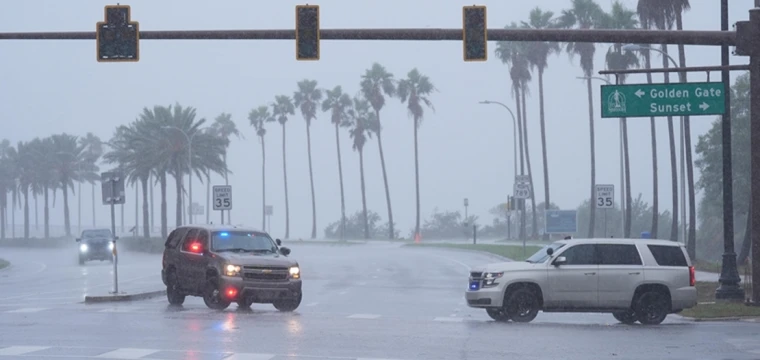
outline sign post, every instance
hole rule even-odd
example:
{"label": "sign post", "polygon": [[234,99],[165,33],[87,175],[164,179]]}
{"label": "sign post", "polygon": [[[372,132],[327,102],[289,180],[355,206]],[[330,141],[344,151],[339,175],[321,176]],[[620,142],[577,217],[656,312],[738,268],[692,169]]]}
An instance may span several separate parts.
{"label": "sign post", "polygon": [[113,260],[113,294],[117,295],[119,293],[118,288],[118,257],[116,243],[115,218],[115,205],[119,204],[122,205],[125,203],[125,183],[123,174],[116,172],[105,172],[101,174],[102,200],[104,205],[110,205],[111,228],[113,248],[112,252]]}
{"label": "sign post", "polygon": [[228,211],[232,209],[231,185],[214,185],[213,188],[213,210],[221,210],[221,224],[224,224],[224,211],[227,210]]}
{"label": "sign post", "polygon": [[596,207],[604,210],[604,236],[607,237],[607,209],[614,209],[614,185],[602,185],[599,184],[595,185],[596,201]]}
{"label": "sign post", "polygon": [[601,94],[602,118],[645,117],[688,116],[721,115],[725,112],[725,103],[724,84],[720,82],[705,82],[699,83],[645,84],[617,85],[601,85]]}
{"label": "sign post", "polygon": [[266,230],[264,231],[271,232],[271,217],[273,214],[273,206],[271,205],[266,205],[265,208],[265,214],[267,217],[267,221],[268,221],[267,225],[267,229],[263,229]]}

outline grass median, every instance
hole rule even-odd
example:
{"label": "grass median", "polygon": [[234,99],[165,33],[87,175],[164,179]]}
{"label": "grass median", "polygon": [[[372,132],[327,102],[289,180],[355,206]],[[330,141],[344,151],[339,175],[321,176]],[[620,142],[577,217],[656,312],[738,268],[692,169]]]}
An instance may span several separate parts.
{"label": "grass median", "polygon": [[10,264],[10,262],[6,260],[2,259],[0,259],[0,270],[5,268],[9,266]]}
{"label": "grass median", "polygon": [[445,243],[429,244],[423,243],[419,244],[413,243],[415,244],[407,244],[404,246],[423,248],[438,248],[464,250],[471,250],[487,252],[517,261],[523,261],[541,248],[540,246],[529,245],[525,247],[525,253],[522,246],[512,245],[486,244],[455,244]]}
{"label": "grass median", "polygon": [[748,306],[743,303],[721,302],[717,302],[715,298],[715,291],[719,285],[717,282],[697,282],[696,285],[698,297],[698,305],[693,308],[684,310],[680,315],[697,319],[737,318],[745,318],[760,317],[760,307],[756,306]]}

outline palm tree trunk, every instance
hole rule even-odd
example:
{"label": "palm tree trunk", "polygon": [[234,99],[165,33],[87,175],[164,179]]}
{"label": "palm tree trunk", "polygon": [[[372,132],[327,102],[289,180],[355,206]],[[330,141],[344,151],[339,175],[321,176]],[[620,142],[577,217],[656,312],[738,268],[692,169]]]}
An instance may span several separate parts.
{"label": "palm tree trunk", "polygon": [[[652,239],[657,239],[658,234],[659,220],[658,169],[657,145],[655,117],[650,117],[651,146],[652,150],[652,184],[653,188],[652,189],[653,198],[652,203],[652,217],[650,234]],[[645,63],[646,69],[651,69],[651,54],[648,50],[645,54]],[[651,73],[647,73],[647,83],[651,85],[653,81]]]}
{"label": "palm tree trunk", "polygon": [[416,199],[416,214],[415,237],[420,234],[420,198],[419,175],[418,148],[418,134],[419,120],[415,115],[414,122],[414,149],[415,171],[415,177]]}
{"label": "palm tree trunk", "polygon": [[284,239],[289,239],[289,207],[288,194],[287,177],[286,154],[286,130],[284,122],[282,125],[282,144],[283,166],[283,172],[285,203],[285,208],[286,226]]}
{"label": "palm tree trunk", "polygon": [[18,193],[16,188],[15,185],[12,191],[12,198],[11,219],[11,234],[13,239],[17,238],[16,237],[15,232],[15,212],[17,205]]}
{"label": "palm tree trunk", "polygon": [[[207,184],[206,205],[205,211],[206,215],[206,224],[210,224],[210,197],[211,192],[210,175],[210,170],[206,171]],[[226,163],[225,166],[226,168]]]}
{"label": "palm tree trunk", "polygon": [[260,140],[262,153],[262,209],[262,229],[267,229],[268,233],[272,231],[266,227],[266,182],[265,184],[266,176],[266,166],[265,143],[264,136],[260,136]]}
{"label": "palm tree trunk", "polygon": [[38,231],[39,229],[38,209],[38,197],[36,191],[33,192],[34,204],[35,224],[35,230]]}
{"label": "palm tree trunk", "polygon": [[28,186],[23,189],[24,203],[24,209],[23,207],[24,215],[24,239],[27,240],[29,239],[30,224],[29,201],[29,191]]}
{"label": "palm tree trunk", "polygon": [[155,215],[154,206],[154,197],[153,193],[154,187],[153,175],[152,172],[149,176],[150,202],[150,223],[151,229],[155,228],[155,224],[154,219]]}
{"label": "palm tree trunk", "polygon": [[341,241],[345,240],[345,222],[346,218],[345,211],[345,203],[344,188],[342,168],[342,163],[340,147],[339,126],[336,122],[335,127],[336,145],[338,161],[339,180],[341,201],[341,211],[340,234],[340,239]]}
{"label": "palm tree trunk", "polygon": [[71,236],[70,217],[68,202],[68,193],[67,184],[65,181],[63,188],[62,186],[64,205],[65,231],[66,236]]}
{"label": "palm tree trunk", "polygon": [[146,176],[141,178],[142,188],[143,188],[142,195],[142,207],[143,225],[142,223],[143,231],[143,238],[150,238],[149,208],[148,204],[149,196],[149,177]]}
{"label": "palm tree trunk", "polygon": [[[224,175],[225,181],[225,185],[229,185],[228,174],[227,160],[227,156],[226,149],[223,155],[224,168],[225,172]],[[231,210],[227,210],[227,223],[231,225]]]}
{"label": "palm tree trunk", "polygon": [[[524,161],[525,157],[524,137],[523,128],[522,113],[521,111],[520,90],[519,86],[515,84],[513,87],[514,88],[516,107],[518,131],[520,154],[520,174],[525,175]],[[518,207],[517,209],[520,213],[520,219],[519,240],[525,239],[526,235],[526,218],[525,203],[523,199],[517,199],[518,203]]]}
{"label": "palm tree trunk", "polygon": [[741,248],[737,258],[737,264],[741,265],[744,264],[747,260],[752,246],[751,231],[752,215],[751,206],[748,206],[747,216],[746,223],[745,231]]}
{"label": "palm tree trunk", "polygon": [[[382,143],[381,129],[378,128],[377,135],[380,158],[386,196],[387,209],[388,213],[389,235],[389,239],[394,239],[395,237],[394,223],[393,219],[391,201],[389,191],[389,186],[387,178],[387,174]],[[379,123],[380,121],[379,110],[376,109],[375,112]]]}
{"label": "palm tree trunk", "polygon": [[[670,240],[674,241],[678,241],[679,235],[679,225],[678,180],[675,138],[674,132],[673,117],[671,116],[667,116],[670,151],[671,169],[672,207],[673,207],[672,216],[672,222]],[[662,56],[663,68],[669,68],[669,60],[667,56]],[[668,54],[668,49],[667,44],[661,45],[663,53]],[[664,79],[666,84],[669,83],[669,73],[664,73]]]}
{"label": "palm tree trunk", "polygon": [[368,219],[366,196],[365,179],[364,172],[363,149],[360,148],[358,151],[359,153],[360,169],[360,175],[363,212],[364,232],[365,239],[369,239],[370,237]]}
{"label": "palm tree trunk", "polygon": [[46,185],[44,188],[44,208],[43,212],[44,232],[44,236],[46,239],[50,237],[50,224],[49,220],[50,216],[49,210],[49,189]]}
{"label": "palm tree trunk", "polygon": [[[689,210],[687,250],[692,258],[696,258],[696,209],[693,166],[691,139],[690,120],[690,116],[685,116],[683,122],[683,131],[685,151],[687,176],[687,193]],[[680,67],[686,67],[685,46],[683,44],[678,45],[679,53],[679,63]],[[676,25],[678,31],[683,31],[682,12],[677,10],[676,15]],[[687,72],[680,72],[680,82],[685,83],[687,80]]]}
{"label": "palm tree trunk", "polygon": [[313,178],[312,158],[311,153],[311,146],[310,125],[311,124],[307,123],[307,148],[309,169],[310,181],[310,186],[312,198],[312,219],[313,223],[312,226],[311,239],[315,239],[317,234],[316,215],[316,209],[315,194]]}
{"label": "palm tree trunk", "polygon": [[625,193],[626,199],[625,204],[626,208],[625,213],[625,219],[624,238],[631,238],[632,202],[630,179],[630,171],[629,148],[628,134],[627,119],[622,117],[623,143],[625,182]]}
{"label": "palm tree trunk", "polygon": [[7,194],[6,189],[0,187],[0,239],[4,240],[6,237],[6,221],[7,199]]}
{"label": "palm tree trunk", "polygon": [[591,166],[590,177],[590,191],[591,189],[590,205],[589,222],[588,237],[593,239],[595,232],[595,219],[596,201],[594,200],[595,194],[595,175],[596,171],[595,160],[595,133],[592,89],[591,78],[587,78],[587,85],[588,100],[589,120],[590,142],[590,162]]}
{"label": "palm tree trunk", "polygon": [[162,171],[159,175],[160,186],[161,198],[160,210],[161,222],[161,234],[162,238],[166,238],[168,236],[168,232],[167,205],[166,195],[167,189],[166,172]]}
{"label": "palm tree trunk", "polygon": [[176,226],[178,227],[182,225],[182,218],[183,214],[182,209],[183,190],[182,183],[182,173],[177,168],[177,175],[174,176],[175,180],[176,196]]}
{"label": "palm tree trunk", "polygon": [[96,222],[96,207],[95,209],[96,201],[95,199],[96,193],[95,183],[93,181],[92,186],[92,223],[93,228],[97,227]]}
{"label": "palm tree trunk", "polygon": [[525,152],[526,162],[531,190],[531,207],[532,217],[531,215],[532,226],[531,239],[538,239],[537,213],[536,210],[535,190],[532,172],[532,168],[530,160],[530,155],[528,137],[527,113],[526,96],[527,85],[522,85],[526,88],[521,92],[523,119],[523,125]]}
{"label": "palm tree trunk", "polygon": [[81,182],[78,182],[77,199],[77,207],[78,217],[77,221],[78,221],[77,233],[81,233],[81,199],[82,195],[81,188]]}
{"label": "palm tree trunk", "polygon": [[124,211],[124,204],[120,204],[120,229],[121,233],[124,233],[125,231]]}
{"label": "palm tree trunk", "polygon": [[[539,94],[540,116],[541,137],[542,147],[542,155],[544,178],[544,205],[545,203],[544,209],[550,209],[550,195],[549,176],[548,161],[546,137],[545,124],[544,88],[543,77],[544,72],[543,68],[539,68],[538,74]],[[547,242],[550,238],[548,233],[544,232],[543,240]]]}

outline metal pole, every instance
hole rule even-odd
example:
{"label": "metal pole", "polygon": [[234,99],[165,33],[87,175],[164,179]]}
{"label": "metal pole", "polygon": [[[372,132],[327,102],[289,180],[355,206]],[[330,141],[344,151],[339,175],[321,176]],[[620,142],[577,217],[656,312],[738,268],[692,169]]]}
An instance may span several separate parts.
{"label": "metal pole", "polygon": [[78,182],[78,209],[78,221],[77,232],[81,234],[82,229],[81,222],[81,194],[82,196],[81,189],[81,182]]}
{"label": "metal pole", "polygon": [[[760,153],[760,127],[756,126],[760,123],[760,31],[760,14],[758,9],[750,10],[750,20],[754,19],[753,23],[754,55],[750,57],[751,75],[751,125],[751,149],[751,154],[753,154],[751,162],[751,176],[752,184],[757,184],[760,179],[760,158],[756,155]],[[752,217],[751,235],[752,239],[751,251],[752,251],[751,259],[752,289],[752,302],[756,305],[760,304],[760,219],[757,217]],[[753,190],[751,197],[751,208],[757,209],[749,213],[756,213],[760,206],[760,192]],[[760,9],[760,1],[755,0],[755,7]]]}
{"label": "metal pole", "polygon": [[517,138],[518,134],[516,124],[516,119],[514,114],[510,108],[506,105],[500,102],[494,101],[489,101],[487,100],[479,102],[482,104],[497,104],[501,106],[507,110],[510,114],[512,119],[513,125],[513,146],[514,168],[514,174],[515,178],[518,174],[517,169],[517,162],[518,164],[517,158],[518,154],[517,149],[517,142],[518,144]]}
{"label": "metal pole", "polygon": [[[724,250],[718,288],[715,293],[716,299],[723,299],[742,300],[745,294],[740,284],[741,279],[738,273],[736,257],[734,246],[734,231],[731,142],[730,81],[729,70],[722,70],[722,78],[724,88],[726,111],[722,117],[721,124],[722,135],[723,211],[723,222]],[[758,33],[757,29],[760,24],[760,13],[756,10],[750,10],[750,17],[754,35],[752,40],[755,44],[750,60],[751,74],[751,157],[751,169],[752,183],[758,180],[756,175],[760,165],[756,160],[758,156],[756,152],[760,141],[756,136],[758,132],[757,121],[760,114],[760,108],[755,102],[759,100],[759,93],[760,80],[758,80],[758,58],[757,37]],[[728,5],[728,0],[721,0],[721,29],[726,32],[729,26]],[[722,46],[721,51],[722,66],[727,66],[730,60],[728,46]],[[757,191],[752,191],[752,204],[759,195]]]}
{"label": "metal pole", "polygon": [[189,191],[188,189],[189,215],[189,223],[192,224],[194,223],[193,200],[192,195],[193,197],[192,184],[192,152],[191,139],[187,135],[187,134],[183,132],[188,141],[187,143],[188,149],[188,183]]}
{"label": "metal pole", "polygon": [[607,209],[604,209],[603,213],[604,215],[604,237],[606,238],[608,236],[607,227]]}
{"label": "metal pole", "polygon": [[687,225],[686,227],[687,219],[686,214],[687,210],[686,205],[686,192],[685,159],[685,129],[684,118],[683,115],[680,119],[680,167],[680,182],[681,187],[680,191],[681,203],[681,232],[684,245],[687,243]]}
{"label": "metal pole", "polygon": [[115,177],[110,179],[111,187],[110,209],[111,211],[111,229],[113,238],[112,240],[113,244],[113,248],[112,253],[114,261],[113,262],[113,280],[114,288],[113,293],[118,295],[118,277],[117,266],[118,258],[116,248],[116,239],[115,241],[116,233],[115,206],[115,202],[117,197],[116,192],[116,181]]}
{"label": "metal pole", "polygon": [[477,225],[473,224],[473,244],[477,244],[476,240],[477,238]]}
{"label": "metal pole", "polygon": [[221,216],[221,224],[224,225],[224,210],[220,210]]}

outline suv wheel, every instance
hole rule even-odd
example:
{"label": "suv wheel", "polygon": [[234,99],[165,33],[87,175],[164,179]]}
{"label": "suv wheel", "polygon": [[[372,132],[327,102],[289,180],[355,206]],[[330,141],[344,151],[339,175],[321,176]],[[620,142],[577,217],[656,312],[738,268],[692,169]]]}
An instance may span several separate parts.
{"label": "suv wheel", "polygon": [[180,292],[178,286],[178,281],[176,273],[174,270],[171,270],[167,276],[167,288],[166,290],[168,302],[172,305],[182,305],[185,300],[185,295]]}
{"label": "suv wheel", "polygon": [[494,320],[500,322],[506,322],[510,320],[509,316],[503,308],[486,308],[486,311],[489,316]]}
{"label": "suv wheel", "polygon": [[212,309],[217,310],[224,310],[229,306],[231,302],[222,298],[222,294],[219,290],[218,282],[216,278],[208,278],[203,294],[203,299],[206,306]]}
{"label": "suv wheel", "polygon": [[522,322],[526,323],[532,321],[537,315],[540,308],[539,304],[539,300],[536,294],[531,290],[527,288],[520,288],[510,293],[505,303],[504,310],[507,315],[515,322]]}
{"label": "suv wheel", "polygon": [[273,306],[278,310],[284,312],[291,312],[297,309],[301,302],[302,298],[302,293],[298,293],[300,294],[294,299],[281,300],[277,300],[273,302]]}
{"label": "suv wheel", "polygon": [[640,296],[637,302],[636,311],[637,319],[641,324],[648,325],[656,325],[662,323],[668,314],[669,312],[669,300],[667,296],[661,292],[657,291],[648,291]]}
{"label": "suv wheel", "polygon": [[623,311],[613,312],[612,314],[615,319],[624,324],[629,325],[633,324],[637,321],[636,314],[633,310],[625,310],[627,311]]}

